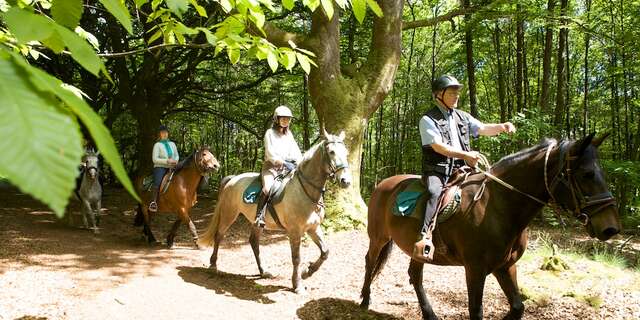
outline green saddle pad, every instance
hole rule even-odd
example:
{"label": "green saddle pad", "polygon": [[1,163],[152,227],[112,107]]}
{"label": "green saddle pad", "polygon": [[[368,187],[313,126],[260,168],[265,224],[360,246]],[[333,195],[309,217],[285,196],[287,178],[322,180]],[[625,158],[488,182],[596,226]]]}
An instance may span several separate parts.
{"label": "green saddle pad", "polygon": [[259,196],[261,192],[262,186],[260,179],[256,179],[247,187],[243,193],[243,201],[248,204],[253,204],[257,203],[258,199],[258,195]]}
{"label": "green saddle pad", "polygon": [[[407,217],[422,220],[424,216],[424,203],[427,199],[426,194],[426,190],[420,179],[416,179],[408,183],[402,190],[397,193],[394,201],[393,214],[400,217]],[[461,190],[458,188],[453,200],[446,205],[438,214],[437,223],[441,223],[449,219],[459,208],[461,201]],[[416,210],[419,206],[420,210]]]}

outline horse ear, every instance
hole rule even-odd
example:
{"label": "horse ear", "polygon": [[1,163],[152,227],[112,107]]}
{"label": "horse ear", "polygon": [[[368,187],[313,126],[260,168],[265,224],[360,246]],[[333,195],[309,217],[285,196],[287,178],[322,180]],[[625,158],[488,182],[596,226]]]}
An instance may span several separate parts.
{"label": "horse ear", "polygon": [[579,148],[575,154],[578,155],[582,155],[586,149],[590,146],[592,141],[595,134],[595,133],[592,132],[584,138],[576,142],[575,146]]}
{"label": "horse ear", "polygon": [[322,131],[322,133],[323,139],[328,140],[329,138],[329,134],[323,126]]}
{"label": "horse ear", "polygon": [[591,144],[597,148],[602,144],[602,142],[611,134],[610,130],[599,137],[595,137],[591,142]]}
{"label": "horse ear", "polygon": [[345,136],[345,132],[346,131],[342,130],[339,135],[338,137],[341,141],[344,140],[346,135]]}
{"label": "horse ear", "polygon": [[99,150],[95,152],[95,156],[99,156],[100,155],[100,151]]}

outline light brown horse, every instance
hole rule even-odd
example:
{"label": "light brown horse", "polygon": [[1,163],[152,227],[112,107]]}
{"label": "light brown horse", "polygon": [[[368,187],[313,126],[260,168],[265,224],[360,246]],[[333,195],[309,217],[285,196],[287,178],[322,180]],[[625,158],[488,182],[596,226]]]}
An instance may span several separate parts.
{"label": "light brown horse", "polygon": [[[292,283],[296,294],[306,291],[301,279],[306,279],[319,269],[328,256],[329,250],[323,238],[321,223],[324,218],[324,209],[322,202],[325,183],[333,176],[341,188],[347,188],[351,183],[352,179],[347,160],[348,152],[344,143],[344,131],[338,137],[325,133],[322,141],[310,148],[304,155],[303,159],[291,178],[285,186],[283,198],[280,202],[274,205],[277,221],[270,213],[265,216],[266,228],[272,230],[285,230],[290,240],[293,266]],[[260,179],[258,173],[244,173],[223,180],[215,210],[207,229],[200,239],[200,244],[214,247],[210,260],[210,268],[216,269],[219,245],[228,229],[241,213],[250,221],[255,221],[256,205],[243,202],[243,193],[256,179]],[[301,238],[307,233],[320,250],[320,257],[305,270],[300,269],[300,250]],[[249,239],[261,276],[266,277],[271,275],[263,269],[260,258],[259,245],[261,229],[254,226]]]}
{"label": "light brown horse", "polygon": [[[470,319],[481,319],[483,315],[482,304],[483,292],[486,276],[493,273],[510,303],[510,310],[504,319],[521,319],[524,309],[517,283],[516,261],[523,255],[527,241],[527,226],[542,209],[545,203],[552,201],[572,212],[585,226],[590,236],[606,240],[619,232],[620,228],[615,201],[609,191],[597,159],[597,148],[606,136],[596,139],[591,135],[579,141],[564,141],[558,144],[553,140],[547,140],[541,144],[507,157],[496,163],[489,172],[518,190],[510,190],[493,180],[486,180],[485,189],[480,199],[473,205],[471,200],[482,183],[482,176],[463,185],[461,208],[448,220],[438,225],[434,233],[435,255],[433,264],[465,266]],[[419,237],[422,222],[416,219],[396,216],[392,213],[395,196],[403,183],[418,176],[403,175],[391,177],[381,182],[374,191],[369,202],[368,229],[370,243],[366,258],[366,271],[362,293],[362,307],[368,307],[370,302],[370,284],[383,268],[394,242],[410,257],[414,243]],[[437,319],[425,294],[422,282],[423,264],[412,259],[409,268],[410,283],[414,286],[424,319]]]}
{"label": "light brown horse", "polygon": [[[195,151],[188,157],[176,166],[173,178],[166,192],[158,195],[158,209],[157,213],[170,213],[177,214],[178,218],[173,225],[166,239],[169,249],[173,246],[174,240],[177,230],[182,223],[188,225],[191,234],[196,247],[200,248],[197,244],[198,238],[197,230],[190,217],[190,211],[193,205],[196,203],[197,191],[198,186],[202,178],[219,169],[220,164],[207,147],[202,147]],[[138,189],[138,193],[141,197],[143,203],[138,205],[135,219],[134,226],[143,226],[143,234],[146,236],[149,243],[156,243],[157,241],[150,228],[150,224],[152,215],[147,206],[152,196],[150,192],[142,189],[141,179],[137,183]],[[161,190],[169,177],[168,173],[164,178],[161,186]]]}

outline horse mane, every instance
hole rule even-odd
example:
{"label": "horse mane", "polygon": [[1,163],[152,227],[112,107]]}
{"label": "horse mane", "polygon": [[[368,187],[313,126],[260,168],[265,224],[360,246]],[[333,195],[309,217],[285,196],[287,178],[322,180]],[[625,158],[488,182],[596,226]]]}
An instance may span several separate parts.
{"label": "horse mane", "polygon": [[543,138],[541,142],[534,146],[524,149],[512,154],[506,156],[502,158],[492,166],[492,169],[499,171],[505,170],[517,164],[521,164],[524,159],[529,158],[532,154],[536,154],[542,150],[546,148],[553,143],[557,143],[557,140],[550,138]]}
{"label": "horse mane", "polygon": [[178,163],[174,169],[176,174],[186,167],[190,165],[194,160],[194,156],[197,151],[195,152],[190,153],[190,155]]}
{"label": "horse mane", "polygon": [[320,141],[309,148],[303,155],[299,165],[301,165],[311,160],[316,151],[319,147],[320,145],[324,143],[324,140],[322,140]]}

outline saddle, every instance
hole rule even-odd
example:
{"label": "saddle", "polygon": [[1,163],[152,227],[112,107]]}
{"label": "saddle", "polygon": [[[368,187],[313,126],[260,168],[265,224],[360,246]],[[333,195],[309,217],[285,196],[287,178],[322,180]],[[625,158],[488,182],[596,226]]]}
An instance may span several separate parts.
{"label": "saddle", "polygon": [[[176,171],[175,169],[170,169],[163,177],[160,187],[160,194],[165,194],[168,189],[171,183],[173,178]],[[147,175],[143,180],[143,190],[150,192],[153,186],[153,175]]]}
{"label": "saddle", "polygon": [[[422,220],[428,195],[425,186],[420,178],[416,176],[416,178],[409,179],[402,184],[398,186],[398,190],[395,193],[395,198],[394,215]],[[468,167],[461,167],[454,172],[441,192],[436,209],[436,223],[442,223],[448,220],[459,208],[462,200],[461,193],[461,185],[472,172],[472,169]]]}

